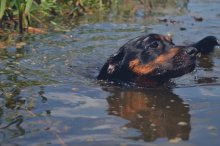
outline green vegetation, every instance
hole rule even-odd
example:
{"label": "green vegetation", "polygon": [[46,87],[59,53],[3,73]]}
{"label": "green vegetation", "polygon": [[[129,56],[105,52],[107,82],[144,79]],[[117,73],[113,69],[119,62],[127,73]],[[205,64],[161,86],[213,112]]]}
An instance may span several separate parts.
{"label": "green vegetation", "polygon": [[6,0],[1,0],[0,14],[1,26],[2,27],[4,28],[8,26],[12,23],[14,24],[14,28],[18,27],[16,26],[18,25],[20,33],[22,33],[24,28],[28,26],[30,18],[30,12],[33,0],[14,0],[10,1]]}
{"label": "green vegetation", "polygon": [[[10,32],[16,30],[16,32],[22,33],[25,31],[33,31],[41,33],[41,29],[34,29],[37,28],[48,28],[51,24],[60,27],[60,23],[65,21],[70,21],[81,16],[89,14],[100,14],[97,16],[105,17],[109,15],[105,12],[108,12],[115,18],[130,20],[137,14],[137,10],[140,9],[144,10],[144,15],[154,15],[163,14],[164,10],[170,7],[175,7],[179,1],[177,0],[165,0],[167,1],[159,0],[136,0],[138,1],[130,0],[0,0],[0,32],[7,30]],[[59,20],[55,22],[55,18],[59,18]],[[188,0],[185,0],[187,4]]]}
{"label": "green vegetation", "polygon": [[21,33],[23,33],[23,31],[27,29],[30,24],[36,22],[39,24],[43,25],[43,21],[42,20],[52,17],[58,16],[71,17],[77,17],[85,14],[86,13],[92,13],[95,11],[99,10],[103,10],[109,7],[110,7],[111,4],[113,0],[10,0],[0,0],[0,28],[8,29],[12,30],[13,29],[17,30]]}

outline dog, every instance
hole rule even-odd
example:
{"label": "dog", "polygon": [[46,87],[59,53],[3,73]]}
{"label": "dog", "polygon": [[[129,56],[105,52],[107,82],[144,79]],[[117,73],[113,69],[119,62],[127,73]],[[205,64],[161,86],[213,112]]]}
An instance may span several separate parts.
{"label": "dog", "polygon": [[196,57],[198,53],[204,54],[208,54],[213,52],[215,46],[220,44],[215,36],[208,36],[197,42],[186,46],[175,45],[171,37],[169,36],[157,34],[148,34],[146,35],[139,36],[129,41],[121,47],[118,52],[110,56],[106,62],[101,69],[97,78],[99,80],[109,81],[115,83],[120,83],[133,84],[148,87],[153,87],[161,85],[167,82],[172,78],[180,77],[185,74],[189,73],[195,69],[196,63]]}

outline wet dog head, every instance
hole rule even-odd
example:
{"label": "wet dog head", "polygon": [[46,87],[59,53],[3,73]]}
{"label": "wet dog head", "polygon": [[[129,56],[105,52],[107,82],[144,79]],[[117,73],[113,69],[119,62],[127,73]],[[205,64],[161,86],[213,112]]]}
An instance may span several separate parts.
{"label": "wet dog head", "polygon": [[199,52],[195,45],[187,46],[179,46],[175,45],[170,37],[157,34],[150,34],[148,35],[140,36],[131,40],[121,47],[117,53],[112,55],[107,61],[102,68],[97,78],[100,80],[105,80],[117,82],[137,83],[146,86],[153,86],[161,84],[167,81],[171,78],[173,78],[181,76],[192,71],[195,67],[196,54]]}

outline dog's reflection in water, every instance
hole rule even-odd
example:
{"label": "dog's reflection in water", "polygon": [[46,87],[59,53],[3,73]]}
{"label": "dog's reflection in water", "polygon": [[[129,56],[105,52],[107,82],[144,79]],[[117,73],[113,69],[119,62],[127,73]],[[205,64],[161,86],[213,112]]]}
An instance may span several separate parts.
{"label": "dog's reflection in water", "polygon": [[158,138],[168,138],[168,140],[178,139],[183,140],[188,140],[191,128],[190,122],[189,105],[183,102],[183,100],[176,95],[170,91],[166,89],[146,89],[148,90],[137,89],[133,90],[129,89],[107,89],[113,94],[107,98],[109,106],[109,114],[119,116],[129,121],[125,126],[127,128],[133,128],[137,129],[142,133],[138,136],[128,138],[136,140],[154,141]]}

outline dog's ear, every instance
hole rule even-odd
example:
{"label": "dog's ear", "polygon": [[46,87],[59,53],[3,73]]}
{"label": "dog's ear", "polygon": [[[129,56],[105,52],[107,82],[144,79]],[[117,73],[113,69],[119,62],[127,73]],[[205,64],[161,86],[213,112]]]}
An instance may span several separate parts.
{"label": "dog's ear", "polygon": [[118,52],[109,57],[109,58],[102,68],[97,78],[98,80],[102,80],[109,79],[112,77],[112,78],[116,75],[119,70],[120,70],[123,59],[125,55],[124,47],[121,47]]}

